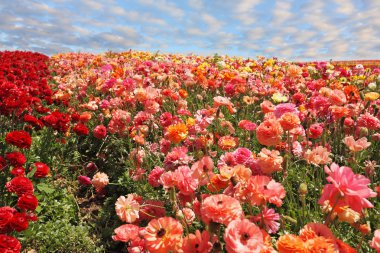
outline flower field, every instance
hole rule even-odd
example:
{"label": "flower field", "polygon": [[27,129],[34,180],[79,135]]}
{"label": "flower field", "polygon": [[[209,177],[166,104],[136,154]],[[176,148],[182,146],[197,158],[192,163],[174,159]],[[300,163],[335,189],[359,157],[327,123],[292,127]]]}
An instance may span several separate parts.
{"label": "flower field", "polygon": [[361,63],[327,62],[293,63],[260,57],[256,59],[231,58],[226,56],[205,57],[194,55],[165,54],[131,51],[119,53],[108,52],[102,54],[72,53],[59,54],[49,57],[38,53],[4,50],[0,55],[0,252],[150,252],[154,253],[177,252],[281,253],[300,252],[380,252],[380,65],[375,61]]}

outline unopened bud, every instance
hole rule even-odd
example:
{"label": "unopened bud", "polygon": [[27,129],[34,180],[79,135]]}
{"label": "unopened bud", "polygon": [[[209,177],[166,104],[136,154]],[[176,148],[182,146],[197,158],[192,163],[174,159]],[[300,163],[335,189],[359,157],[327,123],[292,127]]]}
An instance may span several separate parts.
{"label": "unopened bud", "polygon": [[299,187],[299,194],[302,195],[306,195],[308,193],[307,184],[305,183],[301,183]]}

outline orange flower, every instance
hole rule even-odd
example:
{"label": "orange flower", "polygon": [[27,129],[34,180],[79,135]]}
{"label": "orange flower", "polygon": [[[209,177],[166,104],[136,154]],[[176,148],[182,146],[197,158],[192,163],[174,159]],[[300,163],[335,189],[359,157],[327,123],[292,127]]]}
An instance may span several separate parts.
{"label": "orange flower", "polygon": [[349,116],[349,115],[350,112],[348,108],[341,106],[336,106],[334,105],[329,107],[329,110],[330,108],[332,114],[336,120],[341,119],[341,118]]}
{"label": "orange flower", "polygon": [[184,99],[187,98],[188,94],[186,90],[182,89],[180,89],[179,91],[179,95],[182,96],[180,97]]}
{"label": "orange flower", "polygon": [[299,237],[295,235],[291,234],[287,234],[287,235],[280,236],[280,237],[277,242],[277,248],[279,253],[304,253],[305,251],[305,245],[302,239]]}
{"label": "orange flower", "polygon": [[177,252],[182,246],[182,238],[183,228],[180,222],[171,217],[163,217],[151,220],[145,229],[142,233],[144,237],[146,249],[150,252],[161,253],[166,253],[170,251]]}
{"label": "orange flower", "polygon": [[318,253],[322,252],[327,253],[333,253],[338,252],[333,239],[329,239],[321,236],[308,240],[305,244],[305,252],[308,253]]}
{"label": "orange flower", "polygon": [[218,147],[223,150],[225,151],[228,150],[235,148],[238,144],[238,139],[230,136],[224,136],[220,138],[218,142]]}
{"label": "orange flower", "polygon": [[283,134],[283,130],[280,124],[277,120],[273,119],[268,119],[270,120],[266,120],[257,127],[256,132],[256,136],[259,143],[266,146],[274,146],[280,142],[281,140],[281,135]]}
{"label": "orange flower", "polygon": [[287,112],[283,114],[279,120],[279,121],[281,125],[284,130],[290,130],[295,128],[300,125],[300,121],[299,117],[295,113]]}
{"label": "orange flower", "polygon": [[300,234],[300,238],[304,241],[306,241],[315,238],[319,236],[323,236],[324,238],[333,239],[335,238],[333,234],[329,228],[325,225],[320,223],[308,223],[301,229]]}
{"label": "orange flower", "polygon": [[258,164],[260,167],[261,171],[265,174],[270,174],[277,171],[281,171],[282,169],[282,165],[283,159],[279,151],[275,150],[269,150],[265,148],[264,147],[258,155]]}
{"label": "orange flower", "polygon": [[344,89],[343,90],[347,98],[348,102],[353,103],[357,102],[360,98],[359,90],[355,86],[351,85],[344,87]]}
{"label": "orange flower", "polygon": [[207,186],[208,190],[215,193],[218,192],[222,189],[228,188],[227,187],[229,183],[229,179],[224,178],[224,177],[219,174],[215,174],[211,177],[210,181]]}
{"label": "orange flower", "polygon": [[186,125],[182,123],[177,123],[179,124],[171,125],[169,126],[166,131],[165,137],[166,137],[172,142],[177,144],[178,143],[179,143],[185,139],[187,139],[186,138],[188,134],[188,129]]}

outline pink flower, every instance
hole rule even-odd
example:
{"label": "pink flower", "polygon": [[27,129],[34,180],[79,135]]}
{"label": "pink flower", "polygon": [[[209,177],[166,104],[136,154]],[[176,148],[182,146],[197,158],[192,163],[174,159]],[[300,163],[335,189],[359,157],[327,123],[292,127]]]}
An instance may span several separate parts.
{"label": "pink flower", "polygon": [[343,142],[347,145],[350,150],[351,151],[355,153],[355,152],[359,152],[367,148],[371,145],[371,142],[368,142],[366,137],[363,137],[355,141],[354,137],[352,136],[348,136],[343,139]]}
{"label": "pink flower", "polygon": [[155,166],[153,170],[151,172],[148,177],[148,182],[152,187],[156,187],[160,186],[159,180],[161,176],[164,172],[165,170],[162,168],[158,166]]}
{"label": "pink flower", "polygon": [[378,230],[375,230],[373,239],[372,240],[370,243],[370,246],[374,249],[379,253],[380,251],[380,229],[376,229]]}
{"label": "pink flower", "polygon": [[175,185],[183,195],[189,195],[193,194],[197,187],[198,187],[199,181],[194,175],[193,177],[193,173],[191,170],[188,166],[181,166],[174,172],[175,184]]}
{"label": "pink flower", "polygon": [[258,126],[254,123],[248,120],[242,120],[238,123],[238,127],[244,130],[250,131],[254,131],[257,127]]}
{"label": "pink flower", "polygon": [[102,139],[105,138],[107,134],[107,130],[105,126],[103,125],[99,125],[95,127],[93,131],[93,136],[98,139]]}
{"label": "pink flower", "polygon": [[226,249],[228,253],[260,253],[262,249],[264,244],[262,232],[261,233],[260,228],[253,223],[246,219],[241,220],[235,220],[230,222],[225,231],[224,238],[226,245]]}
{"label": "pink flower", "polygon": [[187,165],[193,161],[193,157],[187,155],[188,150],[186,147],[182,146],[180,147],[176,147],[172,149],[172,151],[167,154],[164,160],[164,168],[168,170],[174,170],[180,166],[183,165]]}
{"label": "pink flower", "polygon": [[288,112],[296,114],[300,113],[299,112],[294,104],[290,103],[284,103],[277,105],[274,110],[274,114],[276,117],[277,118],[281,118],[282,115]]}
{"label": "pink flower", "polygon": [[78,180],[80,184],[84,186],[91,185],[92,183],[90,178],[86,176],[80,175],[79,177],[78,175]]}
{"label": "pink flower", "polygon": [[369,113],[367,113],[360,115],[360,116],[357,120],[357,126],[361,127],[365,127],[371,130],[376,130],[380,128],[380,120],[374,116]]}
{"label": "pink flower", "polygon": [[323,125],[318,123],[316,123],[312,124],[309,128],[308,132],[309,134],[309,138],[316,139],[320,137],[322,135],[323,131]]}
{"label": "pink flower", "polygon": [[115,235],[111,238],[115,241],[128,242],[134,240],[138,237],[139,233],[139,227],[135,225],[131,224],[125,224],[115,229],[114,231]]}
{"label": "pink flower", "polygon": [[138,219],[139,217],[140,204],[135,200],[133,195],[132,194],[128,194],[126,199],[125,196],[120,196],[117,200],[115,204],[115,209],[116,213],[120,219],[120,220],[124,221],[128,223],[132,223]]}
{"label": "pink flower", "polygon": [[329,205],[338,208],[344,206],[348,206],[355,211],[360,213],[363,208],[372,208],[373,204],[366,199],[378,195],[367,186],[370,184],[370,180],[363,176],[358,174],[354,174],[351,168],[344,166],[340,167],[334,163],[329,168],[325,165],[325,172],[329,175],[326,180],[331,183],[324,186],[321,198],[320,198],[318,204],[323,205],[328,200]]}
{"label": "pink flower", "polygon": [[265,226],[265,230],[269,233],[273,234],[277,232],[280,226],[280,223],[278,222],[280,219],[280,215],[277,213],[275,213],[275,210],[271,208],[268,208],[265,206],[261,213],[253,218],[253,221],[258,222],[260,226],[261,227]]}

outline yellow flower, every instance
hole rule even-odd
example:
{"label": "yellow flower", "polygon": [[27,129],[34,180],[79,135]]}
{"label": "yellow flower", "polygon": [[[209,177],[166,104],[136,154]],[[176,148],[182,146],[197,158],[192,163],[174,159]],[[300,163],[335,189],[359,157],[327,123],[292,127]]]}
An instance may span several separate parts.
{"label": "yellow flower", "polygon": [[379,98],[380,96],[380,94],[376,92],[369,92],[365,94],[365,100],[368,101],[373,101]]}
{"label": "yellow flower", "polygon": [[277,103],[286,102],[288,101],[288,97],[287,97],[284,95],[280,93],[274,93],[272,96],[272,100]]}
{"label": "yellow flower", "polygon": [[186,125],[189,127],[195,125],[195,119],[190,117],[190,119],[189,117],[186,121]]}

